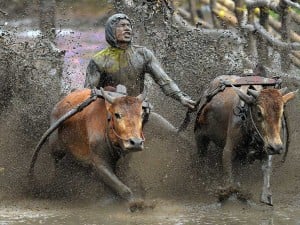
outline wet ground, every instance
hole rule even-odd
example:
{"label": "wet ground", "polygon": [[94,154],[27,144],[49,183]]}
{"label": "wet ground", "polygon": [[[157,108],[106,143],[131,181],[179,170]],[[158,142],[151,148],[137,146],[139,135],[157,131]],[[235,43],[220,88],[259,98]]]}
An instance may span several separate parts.
{"label": "wet ground", "polygon": [[[31,224],[80,224],[121,225],[125,224],[136,225],[161,225],[194,225],[198,224],[227,225],[243,224],[252,225],[300,225],[300,177],[297,172],[299,168],[299,154],[297,150],[297,128],[293,129],[291,150],[286,163],[281,165],[277,159],[272,177],[272,186],[274,194],[274,207],[266,206],[259,203],[259,198],[261,179],[259,165],[242,169],[239,175],[253,196],[248,202],[240,202],[233,197],[224,203],[219,203],[210,190],[217,182],[208,182],[202,175],[209,176],[204,172],[194,172],[205,169],[196,163],[194,145],[188,146],[186,141],[192,142],[192,139],[183,139],[171,137],[161,129],[157,128],[150,131],[155,133],[152,139],[146,133],[147,143],[145,152],[136,154],[133,158],[134,163],[132,165],[138,172],[144,184],[147,202],[155,203],[155,208],[133,213],[128,210],[127,205],[111,195],[98,196],[94,198],[77,198],[76,195],[59,198],[33,198],[29,196],[15,197],[2,195],[0,207],[0,225]],[[89,59],[94,53],[105,45],[102,27],[91,30],[82,30],[64,29],[59,32],[57,43],[59,48],[67,50],[65,58],[65,68],[63,76],[67,85],[66,91],[83,85],[85,69]],[[91,196],[96,190],[86,188],[90,184],[83,184],[75,180],[79,177],[73,175],[70,176],[71,183],[80,183],[80,189],[85,187]],[[32,35],[37,35],[35,30],[19,34],[26,38]]]}
{"label": "wet ground", "polygon": [[283,204],[272,208],[253,203],[238,203],[235,201],[230,201],[225,204],[196,202],[183,200],[178,201],[167,199],[155,199],[157,206],[153,209],[148,209],[142,212],[130,213],[123,204],[116,203],[73,203],[61,201],[37,200],[18,200],[13,204],[10,202],[2,202],[0,209],[0,224],[72,224],[76,225],[83,224],[90,225],[94,224],[113,225],[121,225],[125,224],[136,225],[151,225],[155,224],[160,225],[194,225],[198,224],[217,225],[238,225],[242,224],[255,225],[298,225],[300,218],[300,210],[298,205],[291,205],[287,207]]}

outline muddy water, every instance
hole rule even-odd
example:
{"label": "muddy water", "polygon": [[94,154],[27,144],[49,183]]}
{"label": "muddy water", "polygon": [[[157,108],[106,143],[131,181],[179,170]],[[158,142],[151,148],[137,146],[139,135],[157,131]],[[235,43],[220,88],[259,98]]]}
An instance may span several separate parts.
{"label": "muddy water", "polygon": [[251,203],[238,203],[231,200],[224,205],[217,203],[208,203],[189,201],[177,201],[165,199],[155,199],[157,204],[155,208],[146,210],[142,212],[130,213],[123,204],[113,203],[103,203],[84,204],[82,203],[74,205],[69,202],[31,201],[16,201],[13,206],[9,203],[1,204],[0,211],[0,224],[72,224],[76,225],[83,224],[90,225],[94,224],[113,225],[121,225],[125,224],[136,225],[144,224],[145,225],[151,224],[166,225],[194,225],[198,224],[225,225],[237,225],[241,224],[256,225],[296,225],[300,223],[300,210],[295,204],[288,207],[281,205],[272,208]]}

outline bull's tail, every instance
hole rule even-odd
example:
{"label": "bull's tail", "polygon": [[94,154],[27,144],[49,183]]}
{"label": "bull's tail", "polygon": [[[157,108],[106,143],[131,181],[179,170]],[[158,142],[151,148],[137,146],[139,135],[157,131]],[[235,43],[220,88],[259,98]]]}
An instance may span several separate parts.
{"label": "bull's tail", "polygon": [[[37,145],[34,150],[34,152],[32,156],[30,166],[28,175],[29,175],[30,180],[33,180],[34,168],[35,164],[37,160],[37,158],[42,146],[50,135],[59,127],[61,123],[65,121],[68,118],[64,118],[64,116],[57,120],[55,124],[54,124],[45,132]],[[68,119],[70,117],[69,115]]]}
{"label": "bull's tail", "polygon": [[72,109],[65,114],[54,123],[51,126],[43,135],[36,147],[35,146],[34,152],[32,156],[29,170],[28,177],[31,184],[33,184],[34,180],[34,167],[37,160],[37,158],[42,146],[46,141],[49,136],[66,120],[78,112],[79,112],[84,108],[97,99],[97,96],[92,96],[80,104],[76,107]]}

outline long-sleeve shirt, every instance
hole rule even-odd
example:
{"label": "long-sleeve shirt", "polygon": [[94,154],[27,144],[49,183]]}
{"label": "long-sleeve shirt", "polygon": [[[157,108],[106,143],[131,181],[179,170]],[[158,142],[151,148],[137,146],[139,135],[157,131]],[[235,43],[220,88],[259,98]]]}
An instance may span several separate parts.
{"label": "long-sleeve shirt", "polygon": [[125,50],[110,46],[94,55],[88,65],[86,74],[85,87],[93,88],[94,87],[98,88],[108,86],[116,86],[119,84],[126,86],[128,94],[134,96],[138,95],[143,91],[144,85],[145,74],[148,73],[160,87],[165,94],[175,99],[179,100],[181,95],[183,94],[173,80],[167,75],[154,55],[150,50],[145,47],[132,45]]}

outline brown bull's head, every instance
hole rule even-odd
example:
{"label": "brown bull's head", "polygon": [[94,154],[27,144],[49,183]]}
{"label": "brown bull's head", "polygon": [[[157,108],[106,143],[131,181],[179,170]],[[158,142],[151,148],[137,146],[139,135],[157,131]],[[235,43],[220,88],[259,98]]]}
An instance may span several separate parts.
{"label": "brown bull's head", "polygon": [[112,97],[102,89],[101,90],[102,94],[106,101],[106,106],[107,110],[110,115],[109,127],[110,129],[109,136],[112,142],[119,145],[125,152],[135,151],[139,151],[143,150],[144,146],[144,138],[142,128],[143,117],[143,113],[142,104],[146,96],[146,91],[136,97],[127,96],[117,97]]}
{"label": "brown bull's head", "polygon": [[275,154],[281,154],[283,150],[283,146],[282,141],[280,136],[282,119],[283,114],[284,106],[287,102],[295,97],[297,91],[284,94],[285,89],[280,90],[271,88],[269,89],[263,89],[260,91],[248,90],[248,94],[241,92],[240,89],[234,87],[234,89],[241,99],[250,105],[250,116],[253,121],[253,125],[257,127],[257,129],[261,136],[264,142],[266,153],[270,155]]}

